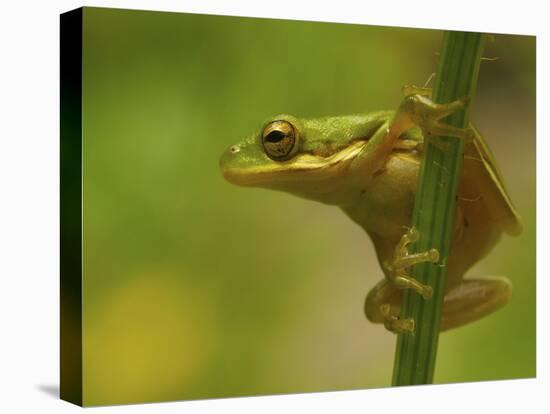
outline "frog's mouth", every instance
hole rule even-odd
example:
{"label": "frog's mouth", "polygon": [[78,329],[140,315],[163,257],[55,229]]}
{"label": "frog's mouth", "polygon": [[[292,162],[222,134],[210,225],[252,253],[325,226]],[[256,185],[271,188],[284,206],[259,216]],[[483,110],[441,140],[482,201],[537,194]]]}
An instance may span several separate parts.
{"label": "frog's mouth", "polygon": [[266,157],[265,163],[261,166],[233,167],[230,159],[235,147],[230,148],[224,155],[221,169],[224,176],[231,183],[242,186],[255,186],[273,188],[281,184],[289,184],[302,181],[320,181],[343,176],[351,163],[367,144],[368,140],[361,139],[354,141],[349,145],[331,154],[301,153],[289,160],[277,162]]}

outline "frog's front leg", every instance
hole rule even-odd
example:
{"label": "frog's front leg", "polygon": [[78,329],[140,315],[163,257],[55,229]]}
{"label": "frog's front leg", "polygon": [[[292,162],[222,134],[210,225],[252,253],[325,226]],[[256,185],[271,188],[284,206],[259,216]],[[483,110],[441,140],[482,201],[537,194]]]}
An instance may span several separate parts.
{"label": "frog's front leg", "polygon": [[472,140],[475,134],[473,130],[469,128],[463,129],[444,124],[441,120],[457,110],[465,107],[469,101],[469,97],[464,97],[458,100],[445,104],[437,104],[432,101],[429,96],[431,92],[429,88],[421,88],[407,85],[403,90],[406,95],[392,118],[385,120],[373,135],[369,137],[368,142],[350,164],[349,169],[355,171],[354,177],[361,177],[361,183],[365,183],[366,177],[372,177],[383,169],[389,155],[395,148],[412,149],[421,147],[419,142],[409,142],[405,139],[399,139],[403,134],[412,127],[417,126],[421,129],[425,140],[429,140],[441,149],[445,149],[447,144],[438,138],[441,136],[449,136]]}
{"label": "frog's front leg", "polygon": [[410,128],[416,125],[422,130],[426,139],[432,139],[436,136],[449,136],[469,140],[473,139],[473,131],[467,128],[463,129],[454,127],[441,122],[441,120],[454,112],[467,106],[470,99],[466,96],[452,102],[444,104],[438,104],[432,101],[430,97],[431,93],[430,89],[411,86],[406,86],[403,90],[405,96],[394,116],[389,129],[390,135],[398,136]]}

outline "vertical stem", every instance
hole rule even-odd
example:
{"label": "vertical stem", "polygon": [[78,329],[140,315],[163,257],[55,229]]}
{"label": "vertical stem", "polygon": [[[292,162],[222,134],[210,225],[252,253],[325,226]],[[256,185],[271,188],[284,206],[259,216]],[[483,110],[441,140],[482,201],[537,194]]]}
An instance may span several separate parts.
{"label": "vertical stem", "polygon": [[[440,267],[427,263],[415,265],[412,271],[412,276],[424,283],[431,285],[435,291],[431,300],[426,300],[411,290],[404,291],[400,317],[407,318],[412,317],[416,322],[416,331],[414,335],[403,333],[398,336],[392,385],[432,384],[437,347],[441,312],[445,286],[446,266],[453,234],[457,191],[462,167],[464,145],[464,141],[456,138],[442,137],[440,139],[448,144],[448,149],[442,149],[429,142],[425,143],[425,149],[420,169],[412,223],[419,231],[420,239],[413,248],[417,251],[425,251],[434,247],[440,251]],[[477,33],[453,32],[445,32],[433,93],[433,100],[438,103],[448,103],[466,95],[473,99],[475,93],[484,39],[484,35]],[[462,128],[468,126],[469,112],[468,108],[455,112],[444,120],[447,124]]]}

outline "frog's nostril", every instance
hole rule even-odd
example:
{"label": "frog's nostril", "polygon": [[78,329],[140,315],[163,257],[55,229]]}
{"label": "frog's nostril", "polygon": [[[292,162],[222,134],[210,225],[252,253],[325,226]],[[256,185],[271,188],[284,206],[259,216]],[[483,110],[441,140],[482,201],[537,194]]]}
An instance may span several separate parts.
{"label": "frog's nostril", "polygon": [[235,146],[237,145],[233,146],[232,146],[230,150],[232,154],[233,153],[234,154],[239,152],[240,150],[239,146]]}

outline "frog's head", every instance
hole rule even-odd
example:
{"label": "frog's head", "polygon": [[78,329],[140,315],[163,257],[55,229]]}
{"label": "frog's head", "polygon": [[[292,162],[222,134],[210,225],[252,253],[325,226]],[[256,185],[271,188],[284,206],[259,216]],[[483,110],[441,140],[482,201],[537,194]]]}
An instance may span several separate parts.
{"label": "frog's head", "polygon": [[332,204],[342,204],[342,197],[349,197],[350,187],[358,181],[352,179],[355,171],[351,168],[353,161],[364,148],[372,134],[382,124],[379,120],[370,123],[358,116],[340,117],[302,120],[289,115],[278,115],[265,122],[259,130],[241,142],[228,148],[220,159],[220,167],[225,178],[235,185],[262,187],[291,193],[303,197]]}

